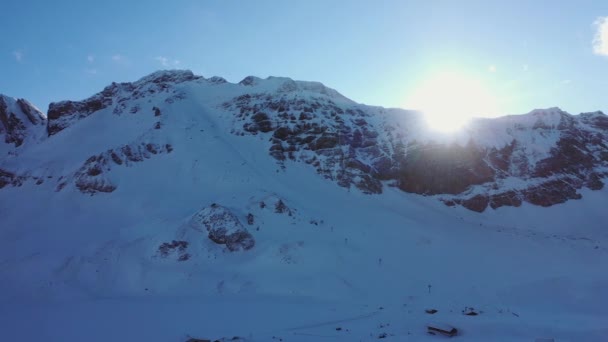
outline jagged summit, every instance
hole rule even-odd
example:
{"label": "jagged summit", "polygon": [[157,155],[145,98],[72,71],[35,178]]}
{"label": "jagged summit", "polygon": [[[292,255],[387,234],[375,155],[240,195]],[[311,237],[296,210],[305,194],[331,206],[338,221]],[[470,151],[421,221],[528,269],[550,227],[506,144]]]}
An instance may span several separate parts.
{"label": "jagged summit", "polygon": [[143,77],[134,83],[134,85],[139,85],[151,82],[154,83],[178,83],[190,81],[200,79],[205,79],[201,76],[194,75],[192,71],[188,70],[160,70]]}
{"label": "jagged summit", "polygon": [[[346,188],[355,188],[365,193],[378,194],[392,186],[411,193],[439,196],[449,205],[460,204],[472,210],[483,211],[489,207],[518,206],[525,202],[546,206],[580,198],[579,188],[600,189],[608,172],[607,134],[608,118],[601,112],[572,115],[558,108],[536,109],[525,115],[511,115],[493,119],[477,119],[461,131],[451,135],[439,135],[428,130],[420,113],[398,109],[388,109],[357,104],[319,82],[296,81],[285,77],[247,77],[237,84],[216,76],[206,79],[187,70],[165,70],[155,72],[134,82],[113,83],[86,100],[56,102],[49,106],[48,119],[35,121],[45,125],[49,139],[32,149],[60,151],[78,144],[78,153],[72,153],[72,158],[81,158],[79,167],[61,175],[65,180],[56,186],[62,189],[71,183],[84,193],[111,192],[119,188],[119,181],[113,179],[114,169],[165,155],[184,148],[171,141],[180,140],[185,128],[199,127],[201,134],[206,131],[204,122],[213,122],[217,136],[239,137],[238,143],[251,143],[270,157],[283,169],[298,161],[308,165],[309,170]],[[13,127],[6,140],[20,144],[27,129]],[[186,153],[178,163],[186,163],[197,156]],[[44,157],[60,160],[64,157],[53,152]],[[31,110],[34,119],[42,114]],[[68,147],[58,145],[68,141]],[[10,164],[20,164],[15,158]],[[30,108],[25,101],[22,108]],[[60,135],[59,143],[54,135]]]}
{"label": "jagged summit", "polygon": [[335,90],[326,86],[320,82],[294,80],[288,77],[284,77],[270,76],[264,79],[254,76],[247,76],[237,84],[251,87],[258,86],[267,88],[267,91],[273,91],[285,93],[291,93],[306,92],[314,94],[318,94],[328,96],[337,99],[337,100],[355,103],[355,102],[347,98]]}
{"label": "jagged summit", "polygon": [[608,116],[602,111],[597,110],[599,111],[589,112],[585,112],[580,114],[580,115],[587,116]]}
{"label": "jagged summit", "polygon": [[12,151],[15,148],[19,147],[28,141],[34,141],[40,139],[41,133],[44,129],[46,125],[46,116],[37,108],[28,101],[24,99],[18,99],[1,94],[0,95],[0,153]]}
{"label": "jagged summit", "polygon": [[528,114],[535,115],[550,115],[569,114],[561,109],[562,108],[556,107],[550,107],[548,108],[538,108],[533,110]]}
{"label": "jagged summit", "polygon": [[[173,96],[169,101],[173,101],[181,97],[186,84],[192,83],[190,90],[204,92],[208,85],[225,87],[221,92],[226,94],[235,93],[290,93],[295,94],[325,96],[340,102],[355,103],[336,91],[317,82],[294,81],[290,78],[278,77],[270,77],[263,79],[252,76],[247,77],[237,84],[230,83],[220,77],[216,76],[206,79],[202,76],[195,75],[189,70],[162,70],[151,73],[134,82],[113,83],[105,88],[100,92],[82,101],[63,101],[51,103],[48,110],[48,135],[51,136],[66,128],[75,122],[93,113],[111,107],[114,114],[119,114],[126,110],[126,103],[131,100],[169,95]],[[138,111],[133,107],[127,110]],[[242,89],[237,86],[244,86],[248,88]]]}
{"label": "jagged summit", "polygon": [[221,84],[228,83],[227,80],[222,77],[218,76],[213,76],[206,80],[209,82],[215,84]]}
{"label": "jagged summit", "polygon": [[238,84],[246,86],[254,86],[259,84],[262,80],[261,78],[254,76],[248,76],[246,77],[238,83]]}

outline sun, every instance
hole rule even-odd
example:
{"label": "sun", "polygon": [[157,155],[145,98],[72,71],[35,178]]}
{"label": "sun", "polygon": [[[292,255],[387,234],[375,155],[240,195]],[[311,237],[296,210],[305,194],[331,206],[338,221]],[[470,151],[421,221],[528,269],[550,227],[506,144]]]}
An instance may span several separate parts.
{"label": "sun", "polygon": [[449,71],[434,74],[422,81],[408,98],[406,107],[421,111],[424,115],[430,128],[445,132],[451,132],[459,129],[474,117],[496,116],[499,112],[496,98],[492,93],[489,87],[479,79],[463,72]]}

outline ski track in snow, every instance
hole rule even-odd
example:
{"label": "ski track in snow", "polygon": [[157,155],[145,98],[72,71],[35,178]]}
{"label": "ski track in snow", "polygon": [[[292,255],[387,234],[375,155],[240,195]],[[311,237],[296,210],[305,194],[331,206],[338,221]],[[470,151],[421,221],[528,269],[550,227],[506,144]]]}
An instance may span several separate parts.
{"label": "ski track in snow", "polygon": [[377,311],[371,313],[354,317],[352,317],[336,320],[318,323],[301,326],[285,329],[289,331],[298,330],[302,330],[320,327],[325,326],[339,324],[337,323],[351,322],[363,319],[369,318],[379,313]]}

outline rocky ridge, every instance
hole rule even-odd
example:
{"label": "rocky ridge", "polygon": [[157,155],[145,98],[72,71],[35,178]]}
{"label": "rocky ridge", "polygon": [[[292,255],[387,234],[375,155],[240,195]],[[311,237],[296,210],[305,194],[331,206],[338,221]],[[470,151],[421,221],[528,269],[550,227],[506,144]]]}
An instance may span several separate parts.
{"label": "rocky ridge", "polygon": [[[247,139],[262,140],[261,145],[282,169],[295,162],[303,162],[320,175],[346,188],[355,188],[367,194],[381,194],[386,187],[396,187],[406,192],[436,197],[449,206],[459,205],[480,212],[505,206],[521,206],[524,202],[545,207],[581,197],[580,189],[600,190],[608,173],[608,117],[600,112],[572,115],[555,108],[494,119],[476,119],[460,132],[450,136],[443,136],[428,130],[420,113],[358,104],[320,83],[296,81],[286,78],[271,77],[264,79],[251,76],[234,85],[220,77],[204,78],[189,71],[159,71],[134,82],[114,83],[84,101],[62,101],[50,105],[47,119],[25,100],[7,101],[5,97],[0,98],[0,121],[5,143],[19,149],[28,136],[39,136],[36,130],[45,125],[47,137],[35,143],[42,144],[92,116],[142,116],[152,123],[136,140],[110,144],[105,149],[81,161],[80,166],[61,176],[55,190],[61,190],[71,180],[79,191],[89,194],[113,192],[118,186],[111,181],[112,168],[141,162],[155,155],[170,153],[174,147],[164,136],[164,120],[182,114],[174,112],[173,104],[183,102],[202,103],[207,110],[222,113],[231,134]],[[0,187],[19,185],[31,175],[5,166],[18,164],[18,156],[8,157],[0,163]],[[205,97],[208,92],[217,95]]]}

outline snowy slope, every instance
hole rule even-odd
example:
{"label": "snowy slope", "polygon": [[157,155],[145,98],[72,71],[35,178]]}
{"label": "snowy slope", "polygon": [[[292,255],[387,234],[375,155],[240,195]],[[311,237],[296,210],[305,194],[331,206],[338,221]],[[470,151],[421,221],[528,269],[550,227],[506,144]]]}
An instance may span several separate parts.
{"label": "snowy slope", "polygon": [[[536,111],[524,116],[475,121],[468,132],[448,138],[425,133],[419,113],[358,105],[319,83],[293,81],[285,78],[247,78],[235,85],[217,77],[206,79],[184,71],[158,72],[133,83],[114,84],[87,101],[52,104],[45,137],[0,160],[0,169],[10,171],[18,181],[0,188],[0,328],[6,340],[88,341],[186,341],[186,335],[203,338],[242,337],[248,341],[375,340],[384,335],[392,341],[440,339],[425,332],[429,321],[455,325],[464,341],[520,341],[552,336],[558,341],[602,341],[606,335],[608,277],[602,269],[608,259],[608,233],[605,228],[608,190],[580,188],[581,199],[543,208],[526,202],[477,213],[460,206],[448,207],[436,197],[405,193],[394,178],[377,178],[384,159],[392,164],[396,141],[434,143],[468,142],[472,136],[478,146],[499,149],[509,145],[515,136],[529,165],[545,160],[561,138],[560,124],[571,119],[576,129],[606,134],[599,124],[606,116],[598,113],[574,117],[557,110]],[[504,179],[505,186],[525,188],[537,178],[528,173]],[[283,106],[301,107],[295,120]],[[361,164],[349,168],[344,156],[350,156]],[[301,112],[309,128],[297,128]],[[462,315],[471,306],[479,316]],[[440,311],[433,315],[423,312],[431,307]],[[353,143],[356,128],[362,141]],[[604,167],[598,163],[589,166],[592,171]],[[269,117],[252,118],[261,111]]]}
{"label": "snowy slope", "polygon": [[[600,112],[574,116],[555,108],[533,111],[529,114],[492,119],[478,119],[456,134],[448,135],[430,131],[420,113],[359,105],[319,83],[296,81],[287,78],[273,77],[264,80],[251,76],[234,85],[218,77],[206,79],[186,71],[160,71],[132,83],[113,84],[84,101],[65,101],[50,104],[47,126],[48,141],[34,146],[31,152],[8,158],[0,166],[16,178],[38,182],[48,167],[39,163],[61,163],[55,182],[59,189],[73,183],[84,193],[113,192],[118,185],[112,183],[112,166],[139,162],[151,155],[171,153],[170,139],[176,120],[186,120],[180,124],[194,125],[194,120],[212,120],[230,134],[245,137],[258,136],[260,145],[284,169],[292,161],[308,163],[319,174],[347,188],[354,187],[366,193],[382,193],[386,186],[395,186],[403,191],[437,196],[448,205],[461,205],[478,212],[505,206],[519,206],[525,202],[543,206],[550,206],[581,197],[580,189],[600,190],[608,171],[608,117]],[[70,156],[57,156],[67,150],[61,146],[70,145]],[[194,113],[210,113],[208,118],[200,118]],[[14,185],[23,181],[6,181]]]}

